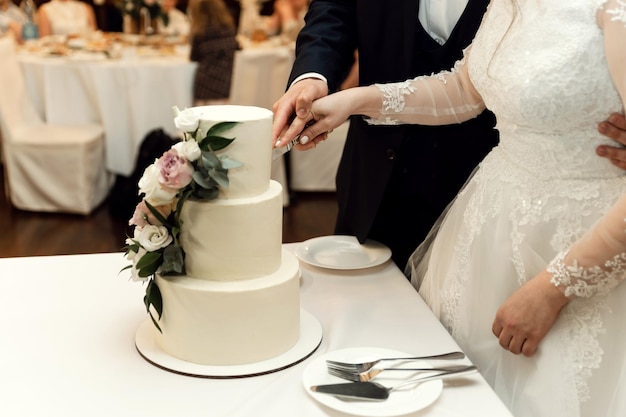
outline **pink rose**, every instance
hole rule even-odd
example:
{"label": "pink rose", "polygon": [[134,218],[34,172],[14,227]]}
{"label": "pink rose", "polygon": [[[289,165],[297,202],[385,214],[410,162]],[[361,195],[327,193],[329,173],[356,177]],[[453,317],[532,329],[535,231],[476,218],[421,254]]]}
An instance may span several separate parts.
{"label": "pink rose", "polygon": [[[143,199],[137,206],[132,217],[129,221],[129,225],[134,225],[140,227],[148,225],[155,225],[159,226],[163,224],[152,214],[152,213],[146,205]],[[169,205],[158,206],[154,207],[164,218],[168,217],[172,211],[172,207],[168,204]]]}
{"label": "pink rose", "polygon": [[176,150],[172,149],[163,154],[163,156],[156,162],[159,172],[159,182],[166,187],[173,189],[178,190],[188,185],[192,180],[192,176],[194,169],[190,162],[183,157],[180,156]]}

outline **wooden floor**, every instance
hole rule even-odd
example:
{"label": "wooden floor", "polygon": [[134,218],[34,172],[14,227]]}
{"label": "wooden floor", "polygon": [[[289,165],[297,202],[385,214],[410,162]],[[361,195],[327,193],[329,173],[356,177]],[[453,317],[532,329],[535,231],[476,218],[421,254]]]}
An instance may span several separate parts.
{"label": "wooden floor", "polygon": [[[127,224],[128,219],[117,219],[110,216],[106,202],[89,216],[83,216],[64,214],[28,212],[14,209],[6,199],[3,185],[4,183],[0,169],[0,257],[10,257],[115,252],[122,251],[126,236],[131,233],[131,229]],[[313,237],[332,234],[337,210],[334,193],[307,193],[294,194],[290,207],[285,208],[283,219],[283,242],[288,243],[302,241]]]}

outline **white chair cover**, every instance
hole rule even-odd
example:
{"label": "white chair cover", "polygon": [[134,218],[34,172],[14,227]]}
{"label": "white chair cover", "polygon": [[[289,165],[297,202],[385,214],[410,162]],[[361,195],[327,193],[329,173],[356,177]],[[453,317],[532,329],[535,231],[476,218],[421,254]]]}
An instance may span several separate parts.
{"label": "white chair cover", "polygon": [[112,183],[112,176],[106,172],[105,161],[104,135],[102,127],[96,124],[76,126],[52,125],[44,123],[37,113],[26,92],[23,77],[15,55],[15,42],[10,38],[0,38],[0,126],[3,139],[2,143],[6,182],[11,202],[17,208],[31,211],[60,212],[88,214],[105,199]]}

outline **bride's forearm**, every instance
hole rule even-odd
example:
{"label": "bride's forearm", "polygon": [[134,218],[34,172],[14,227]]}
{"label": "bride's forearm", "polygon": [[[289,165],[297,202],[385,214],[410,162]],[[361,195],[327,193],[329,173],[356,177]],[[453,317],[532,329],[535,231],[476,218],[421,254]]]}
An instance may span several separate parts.
{"label": "bride's forearm", "polygon": [[347,103],[350,115],[360,115],[372,118],[379,116],[383,104],[382,101],[382,96],[379,89],[372,85],[371,86],[367,86],[348,89],[340,92],[337,94],[345,94],[343,101]]}

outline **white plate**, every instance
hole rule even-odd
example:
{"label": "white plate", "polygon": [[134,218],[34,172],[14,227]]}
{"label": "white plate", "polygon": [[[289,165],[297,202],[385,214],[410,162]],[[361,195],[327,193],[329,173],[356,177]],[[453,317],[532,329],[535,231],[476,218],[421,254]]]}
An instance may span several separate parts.
{"label": "white plate", "polygon": [[226,366],[216,366],[196,364],[176,358],[163,351],[156,342],[155,337],[156,329],[150,319],[146,319],[140,326],[136,334],[135,341],[136,347],[140,355],[150,363],[162,369],[187,376],[222,379],[233,378],[250,377],[279,371],[299,363],[310,356],[319,346],[323,337],[321,324],[313,315],[301,309],[301,322],[300,326],[301,334],[299,341],[288,351],[276,357],[267,360],[249,364]]}
{"label": "white plate", "polygon": [[333,269],[358,269],[367,268],[379,265],[387,261],[391,256],[391,250],[381,243],[371,240],[367,240],[364,244],[360,244],[357,239],[353,236],[332,235],[310,239],[300,244],[295,251],[296,256],[305,263],[315,266]]}
{"label": "white plate", "polygon": [[[338,411],[360,416],[375,417],[387,417],[404,415],[418,411],[434,403],[439,397],[443,388],[443,383],[440,379],[428,381],[418,385],[414,388],[402,388],[392,392],[386,401],[375,401],[342,400],[332,395],[310,391],[310,386],[324,384],[340,383],[346,381],[328,374],[326,363],[326,359],[359,362],[385,357],[409,357],[413,355],[393,350],[371,347],[364,348],[351,348],[330,352],[317,358],[308,365],[303,374],[303,382],[304,388],[314,399],[323,404]],[[393,386],[403,380],[401,375],[391,373],[386,378],[382,374],[376,377],[375,381],[386,386]],[[412,361],[411,366],[418,367],[416,363]]]}

